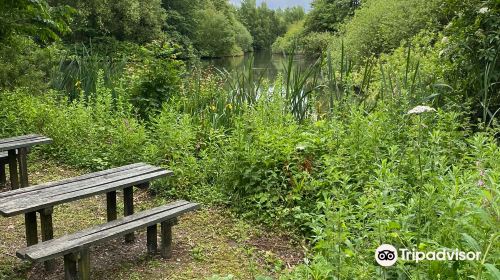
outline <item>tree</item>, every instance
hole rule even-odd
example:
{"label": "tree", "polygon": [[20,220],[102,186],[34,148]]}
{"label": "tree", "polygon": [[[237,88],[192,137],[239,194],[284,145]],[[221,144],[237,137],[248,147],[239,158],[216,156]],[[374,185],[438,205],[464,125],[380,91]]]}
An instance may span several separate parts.
{"label": "tree", "polygon": [[51,3],[58,4],[66,4],[78,10],[78,14],[75,19],[72,25],[73,35],[72,39],[78,41],[87,41],[89,38],[107,36],[111,36],[122,41],[130,41],[141,44],[149,42],[162,36],[162,30],[166,17],[166,13],[161,4],[161,0],[89,0],[85,1],[71,0],[50,0]]}
{"label": "tree", "polygon": [[312,9],[306,18],[305,27],[306,32],[337,32],[341,23],[349,16],[353,15],[356,8],[360,5],[360,1],[356,0],[315,0],[312,4]]}
{"label": "tree", "polygon": [[58,40],[60,34],[70,31],[68,24],[71,15],[74,10],[71,9],[67,6],[57,6],[53,7],[49,6],[47,2],[43,0],[30,1],[26,0],[2,0],[0,3],[0,41],[4,41],[12,35],[26,35],[36,39],[43,43],[52,40]]}
{"label": "tree", "polygon": [[286,27],[280,21],[275,11],[270,9],[264,1],[258,8],[255,0],[243,0],[240,8],[238,11],[239,17],[241,21],[246,27],[252,36],[253,38],[253,45],[254,49],[266,49],[271,47],[271,46],[278,37],[286,32]]}
{"label": "tree", "polygon": [[231,51],[235,43],[235,36],[234,31],[227,17],[220,11],[216,10],[213,8],[209,8],[198,11],[199,26],[196,32],[196,36],[194,42],[196,47],[204,57],[217,57],[231,54]]}

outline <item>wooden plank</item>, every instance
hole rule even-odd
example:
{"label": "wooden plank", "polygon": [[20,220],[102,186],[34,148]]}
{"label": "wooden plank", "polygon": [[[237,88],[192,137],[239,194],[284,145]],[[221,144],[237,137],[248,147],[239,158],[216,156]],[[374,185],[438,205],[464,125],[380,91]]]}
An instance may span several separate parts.
{"label": "wooden plank", "polygon": [[43,137],[46,137],[41,135],[35,134],[28,134],[30,135],[25,135],[13,137],[0,139],[0,144],[1,144],[18,141],[27,139]]}
{"label": "wooden plank", "polygon": [[107,221],[109,222],[117,219],[117,196],[116,191],[111,191],[106,194],[107,198],[106,197],[107,213]]}
{"label": "wooden plank", "polygon": [[[124,207],[124,216],[129,216],[134,214],[133,193],[133,187],[128,187],[123,189]],[[133,232],[126,235],[125,236],[125,241],[126,243],[130,243],[134,241],[135,239],[134,233]]]}
{"label": "wooden plank", "polygon": [[44,137],[38,137],[40,138],[35,138],[23,140],[12,142],[0,144],[0,151],[4,151],[9,150],[16,149],[24,147],[30,147],[36,145],[47,144],[52,143],[52,139]]}
{"label": "wooden plank", "polygon": [[76,254],[70,253],[71,254],[64,255],[64,270],[65,274],[64,279],[67,280],[78,280],[77,263],[78,257]]}
{"label": "wooden plank", "polygon": [[2,198],[8,198],[8,200],[12,199],[17,195],[23,197],[32,192],[40,192],[47,188],[51,188],[63,185],[67,187],[69,184],[83,182],[83,181],[98,177],[107,177],[119,172],[129,171],[133,169],[138,168],[142,166],[146,166],[148,164],[141,163],[137,163],[129,165],[98,172],[91,173],[75,177],[53,182],[50,182],[14,191],[5,192],[0,194],[0,204]]}
{"label": "wooden plank", "polygon": [[23,147],[18,149],[19,172],[20,182],[20,188],[24,188],[29,186],[28,171],[27,162],[27,152],[28,154],[27,148]]}
{"label": "wooden plank", "polygon": [[147,228],[147,250],[148,254],[152,255],[156,254],[158,248],[157,235],[157,224],[155,224],[148,227]]}
{"label": "wooden plank", "polygon": [[[54,239],[53,238],[53,219],[52,221],[53,208],[47,208],[40,211],[39,210],[40,215],[41,227],[42,241],[46,241]],[[48,260],[44,262],[44,266],[46,271],[51,272],[55,270],[55,261],[53,260]]]}
{"label": "wooden plank", "polygon": [[160,169],[160,170],[142,175],[108,183],[93,186],[81,189],[72,189],[66,193],[54,195],[50,197],[44,197],[40,196],[34,197],[30,197],[29,199],[21,198],[4,202],[0,204],[0,214],[7,217],[12,216],[26,212],[34,211],[64,203],[77,200],[96,195],[105,193],[132,186],[159,178],[174,174],[170,171]]}
{"label": "wooden plank", "polygon": [[79,280],[89,280],[90,278],[90,257],[89,250],[88,248],[84,248],[80,250],[80,254],[78,262],[78,272]]}
{"label": "wooden plank", "polygon": [[24,259],[28,259],[34,261],[42,261],[64,255],[77,251],[81,248],[104,242],[108,240],[137,230],[138,229],[160,223],[163,221],[170,220],[187,212],[199,209],[199,205],[195,203],[191,203],[184,201],[178,201],[168,205],[152,209],[113,221],[109,223],[73,234],[25,248],[17,251],[17,256]]}
{"label": "wooden plank", "polygon": [[0,160],[0,187],[5,187],[6,185],[6,169],[5,167],[6,165],[4,161]]}
{"label": "wooden plank", "polygon": [[31,246],[36,244],[38,243],[37,226],[37,221],[36,212],[30,212],[25,214],[25,220],[26,238],[27,246]]}
{"label": "wooden plank", "polygon": [[54,193],[57,194],[61,194],[61,192],[69,192],[73,189],[79,189],[83,187],[90,187],[101,184],[116,181],[120,179],[124,179],[139,175],[165,169],[145,164],[135,165],[128,169],[118,170],[114,172],[98,172],[60,181],[47,183],[18,190],[0,193],[0,205],[4,204],[5,202],[22,199],[32,200],[31,196],[40,198],[41,195],[50,196]]}
{"label": "wooden plank", "polygon": [[147,165],[134,168],[113,173],[90,178],[85,180],[81,180],[64,184],[59,184],[59,182],[55,182],[52,186],[46,187],[45,184],[33,187],[30,187],[28,192],[17,191],[15,192],[0,193],[0,204],[6,201],[11,201],[15,199],[19,200],[31,200],[31,196],[40,198],[42,196],[49,197],[54,194],[58,194],[70,192],[75,189],[81,189],[125,179],[165,169],[148,165]]}
{"label": "wooden plank", "polygon": [[0,159],[3,158],[7,158],[8,156],[8,152],[0,152]]}
{"label": "wooden plank", "polygon": [[170,258],[172,255],[172,225],[171,221],[165,221],[161,223],[161,240],[160,255],[164,258]]}
{"label": "wooden plank", "polygon": [[[63,236],[57,239],[59,242],[63,242],[69,240],[77,239],[87,235],[91,235],[100,231],[104,231],[137,220],[144,219],[157,214],[191,204],[189,201],[179,200],[168,204],[154,208],[134,214],[133,216],[124,217],[105,224],[99,225],[95,227],[82,231],[72,234]],[[28,249],[27,247],[23,249],[18,251],[18,255]],[[47,241],[51,244],[57,240]],[[42,246],[39,244],[35,246]],[[35,248],[34,246],[29,248]]]}
{"label": "wooden plank", "polygon": [[9,159],[9,170],[11,186],[11,189],[14,190],[19,188],[19,182],[18,171],[17,160],[16,151],[14,150],[10,150],[8,151]]}

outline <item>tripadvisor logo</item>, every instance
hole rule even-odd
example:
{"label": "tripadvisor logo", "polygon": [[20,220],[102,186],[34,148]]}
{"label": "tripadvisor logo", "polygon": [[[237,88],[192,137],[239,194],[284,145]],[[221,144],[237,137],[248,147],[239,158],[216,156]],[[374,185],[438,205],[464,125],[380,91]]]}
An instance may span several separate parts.
{"label": "tripadvisor logo", "polygon": [[376,249],[375,254],[375,259],[378,264],[385,267],[393,266],[399,258],[404,261],[413,261],[417,263],[421,261],[454,261],[458,260],[465,261],[479,261],[482,252],[465,252],[458,249],[451,250],[449,249],[442,249],[438,251],[420,252],[422,251],[403,249],[399,249],[399,254],[397,249],[393,246],[388,244],[383,244]]}

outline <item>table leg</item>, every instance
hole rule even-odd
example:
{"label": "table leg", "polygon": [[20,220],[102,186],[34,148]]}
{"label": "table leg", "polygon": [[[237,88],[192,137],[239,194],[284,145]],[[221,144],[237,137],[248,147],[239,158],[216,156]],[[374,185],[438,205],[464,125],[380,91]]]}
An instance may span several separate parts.
{"label": "table leg", "polygon": [[37,221],[36,212],[28,212],[30,213],[25,213],[25,218],[26,236],[27,246],[31,246],[36,244],[38,243],[37,226]]}
{"label": "table leg", "polygon": [[[124,216],[128,216],[134,214],[133,195],[133,187],[128,187],[123,190],[124,200]],[[134,233],[130,233],[130,234],[125,235],[125,242],[129,243],[134,241],[135,237],[134,238]]]}
{"label": "table leg", "polygon": [[154,255],[157,251],[157,224],[154,224],[154,225],[147,227],[147,248],[148,254]]}
{"label": "table leg", "polygon": [[[53,209],[52,207],[41,210],[40,212],[41,227],[42,241],[45,241],[53,239],[53,224],[52,217]],[[55,270],[55,260],[48,260],[44,262],[45,269],[50,272]]]}
{"label": "table leg", "polygon": [[6,171],[5,166],[7,162],[5,162],[2,160],[0,160],[0,187],[5,187],[6,183]]}
{"label": "table leg", "polygon": [[29,184],[28,179],[27,157],[27,152],[28,154],[27,148],[19,148],[18,151],[19,168],[20,186],[21,188],[28,187]]}
{"label": "table leg", "polygon": [[78,261],[78,272],[79,280],[89,280],[90,278],[90,258],[89,249],[85,248],[80,251],[80,255]]}
{"label": "table leg", "polygon": [[8,152],[9,170],[10,176],[11,188],[12,190],[20,188],[19,187],[19,181],[17,165],[17,159],[16,150],[9,150]]}
{"label": "table leg", "polygon": [[107,193],[107,221],[109,222],[117,219],[117,206],[116,195],[116,191],[112,191]]}
{"label": "table leg", "polygon": [[173,221],[166,221],[161,223],[161,242],[160,253],[163,258],[170,258],[172,255],[172,231]]}
{"label": "table leg", "polygon": [[65,274],[64,279],[67,280],[78,280],[79,277],[78,272],[77,266],[78,258],[78,254],[74,253],[68,253],[70,254],[64,255],[64,270]]}

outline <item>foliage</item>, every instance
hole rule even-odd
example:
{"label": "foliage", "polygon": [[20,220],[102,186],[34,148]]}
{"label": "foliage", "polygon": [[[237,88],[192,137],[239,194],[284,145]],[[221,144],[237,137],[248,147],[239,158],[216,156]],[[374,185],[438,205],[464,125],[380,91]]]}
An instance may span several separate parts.
{"label": "foliage", "polygon": [[[258,7],[255,0],[245,0],[241,2],[241,6],[238,11],[239,17],[241,21],[247,28],[253,38],[253,46],[255,50],[268,49],[273,44],[277,37],[285,33],[286,29],[286,23],[282,23],[276,12],[268,8],[267,4],[264,2]],[[290,20],[294,18],[293,16],[289,16]]]}
{"label": "foliage", "polygon": [[[435,26],[439,20],[440,1],[406,0],[402,1],[396,0],[372,0],[363,4],[355,14],[351,21],[347,22],[344,29],[342,39],[349,50],[353,58],[358,60],[383,53],[388,53],[399,46],[403,40],[408,40],[422,30],[430,25]],[[338,51],[340,48],[340,40],[338,40],[334,50]]]}
{"label": "foliage", "polygon": [[54,40],[59,40],[59,34],[70,31],[68,24],[69,19],[74,10],[66,6],[49,6],[47,2],[43,0],[33,0],[35,1],[24,0],[14,1],[4,0],[0,2],[0,44],[11,36],[16,35],[24,35],[34,37],[41,42],[46,42]]}
{"label": "foliage", "polygon": [[305,22],[305,28],[307,33],[312,32],[337,32],[340,26],[346,18],[353,15],[355,10],[359,5],[361,1],[345,0],[315,0],[311,3],[313,9],[309,12]]}
{"label": "foliage", "polygon": [[162,108],[162,104],[169,100],[179,93],[182,81],[182,76],[184,72],[184,65],[182,61],[176,60],[174,50],[169,44],[164,42],[155,41],[142,51],[144,59],[137,69],[129,69],[133,75],[133,88],[130,96],[132,103],[138,111],[140,116],[145,118],[151,113],[158,111]]}
{"label": "foliage", "polygon": [[90,38],[106,36],[111,36],[119,40],[140,43],[146,43],[162,37],[162,27],[166,17],[165,11],[161,6],[161,0],[125,0],[107,0],[103,1],[99,0],[87,1],[65,0],[50,0],[51,3],[69,5],[79,12],[74,18],[72,25],[73,32],[72,39],[76,41],[86,41]]}
{"label": "foliage", "polygon": [[278,37],[274,43],[273,42],[272,49],[273,53],[283,53],[287,54],[295,50],[299,44],[301,38],[304,32],[304,21],[299,21],[289,26],[286,33],[282,36]]}
{"label": "foliage", "polygon": [[486,124],[492,121],[497,110],[500,106],[500,101],[498,97],[500,73],[500,61],[499,57],[500,43],[500,4],[496,1],[479,1],[470,0],[466,1],[446,1],[447,13],[453,13],[453,19],[444,30],[443,45],[440,52],[442,56],[453,63],[454,68],[449,75],[449,79],[454,81],[453,86],[461,93],[458,97],[463,99],[472,98],[475,108],[482,120]]}
{"label": "foliage", "polygon": [[331,33],[327,32],[312,32],[304,36],[300,42],[302,52],[308,55],[313,56],[320,56],[323,52],[327,52],[332,41],[334,37]]}
{"label": "foliage", "polygon": [[[198,18],[200,18],[200,27],[196,32],[196,38],[194,41],[195,46],[200,52],[202,57],[218,57],[228,55],[235,55],[240,54],[241,50],[235,49],[235,44],[236,40],[234,31],[230,23],[230,20],[225,16],[223,12],[219,11],[214,8],[208,8],[198,12]],[[240,34],[243,36],[246,34]]]}
{"label": "foliage", "polygon": [[15,35],[0,42],[0,89],[11,89],[19,86],[30,85],[37,90],[42,90],[47,88],[49,79],[53,68],[57,66],[60,57],[64,52],[59,46],[51,44],[43,49],[29,37]]}

